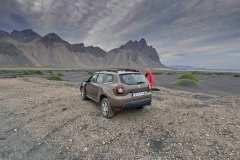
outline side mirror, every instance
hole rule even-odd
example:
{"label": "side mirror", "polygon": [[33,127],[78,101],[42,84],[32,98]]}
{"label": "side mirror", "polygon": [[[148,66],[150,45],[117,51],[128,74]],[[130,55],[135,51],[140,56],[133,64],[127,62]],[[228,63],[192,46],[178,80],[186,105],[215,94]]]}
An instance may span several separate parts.
{"label": "side mirror", "polygon": [[88,78],[85,82],[87,83],[91,82],[92,76]]}

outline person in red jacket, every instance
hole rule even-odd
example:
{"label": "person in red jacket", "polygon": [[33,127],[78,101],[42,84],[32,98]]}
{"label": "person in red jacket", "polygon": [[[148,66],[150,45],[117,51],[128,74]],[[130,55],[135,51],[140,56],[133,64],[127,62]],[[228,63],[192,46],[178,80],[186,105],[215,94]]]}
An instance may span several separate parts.
{"label": "person in red jacket", "polygon": [[146,68],[145,71],[145,76],[148,81],[149,85],[149,89],[151,89],[151,91],[154,85],[154,78],[153,74],[151,70]]}

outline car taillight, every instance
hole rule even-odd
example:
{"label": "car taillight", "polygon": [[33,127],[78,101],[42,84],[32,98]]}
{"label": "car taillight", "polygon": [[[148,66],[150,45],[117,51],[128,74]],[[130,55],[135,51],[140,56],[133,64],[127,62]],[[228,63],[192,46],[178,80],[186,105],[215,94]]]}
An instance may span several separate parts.
{"label": "car taillight", "polygon": [[119,85],[116,87],[116,93],[119,94],[123,94],[124,93],[124,89],[123,86]]}

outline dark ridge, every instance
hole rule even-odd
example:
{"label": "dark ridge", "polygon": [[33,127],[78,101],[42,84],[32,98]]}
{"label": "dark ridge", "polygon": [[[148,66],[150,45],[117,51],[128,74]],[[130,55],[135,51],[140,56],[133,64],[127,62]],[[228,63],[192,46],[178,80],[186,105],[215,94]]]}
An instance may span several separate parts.
{"label": "dark ridge", "polygon": [[133,41],[131,40],[126,43],[126,44],[121,46],[120,48],[123,49],[140,49],[150,47],[150,45],[149,47],[145,39],[143,38],[138,41]]}
{"label": "dark ridge", "polygon": [[85,47],[83,43],[78,43],[80,44],[71,44],[69,47],[69,49],[73,52],[84,52],[85,51]]}
{"label": "dark ridge", "polygon": [[27,30],[19,31],[13,30],[11,34],[11,37],[16,40],[22,42],[29,42],[35,39],[41,38],[41,36],[32,30],[30,29],[25,29]]}
{"label": "dark ridge", "polygon": [[107,55],[106,54],[106,52],[102,49],[100,47],[88,46],[86,47],[85,48],[86,52],[90,53],[99,57]]}
{"label": "dark ridge", "polygon": [[7,32],[3,31],[0,30],[0,38],[3,37],[7,37],[11,35]]}
{"label": "dark ridge", "polygon": [[64,40],[55,33],[50,33],[46,35],[39,40],[47,47],[50,47],[51,46],[55,43],[62,43],[68,46],[70,45],[69,43]]}

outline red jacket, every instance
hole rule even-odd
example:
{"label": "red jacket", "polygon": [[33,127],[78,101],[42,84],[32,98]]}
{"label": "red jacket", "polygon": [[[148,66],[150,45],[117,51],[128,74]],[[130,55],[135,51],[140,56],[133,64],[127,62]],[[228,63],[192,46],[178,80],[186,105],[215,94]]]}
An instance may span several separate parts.
{"label": "red jacket", "polygon": [[152,88],[154,84],[154,79],[153,75],[151,71],[146,71],[145,76],[148,81],[150,89],[152,89]]}

